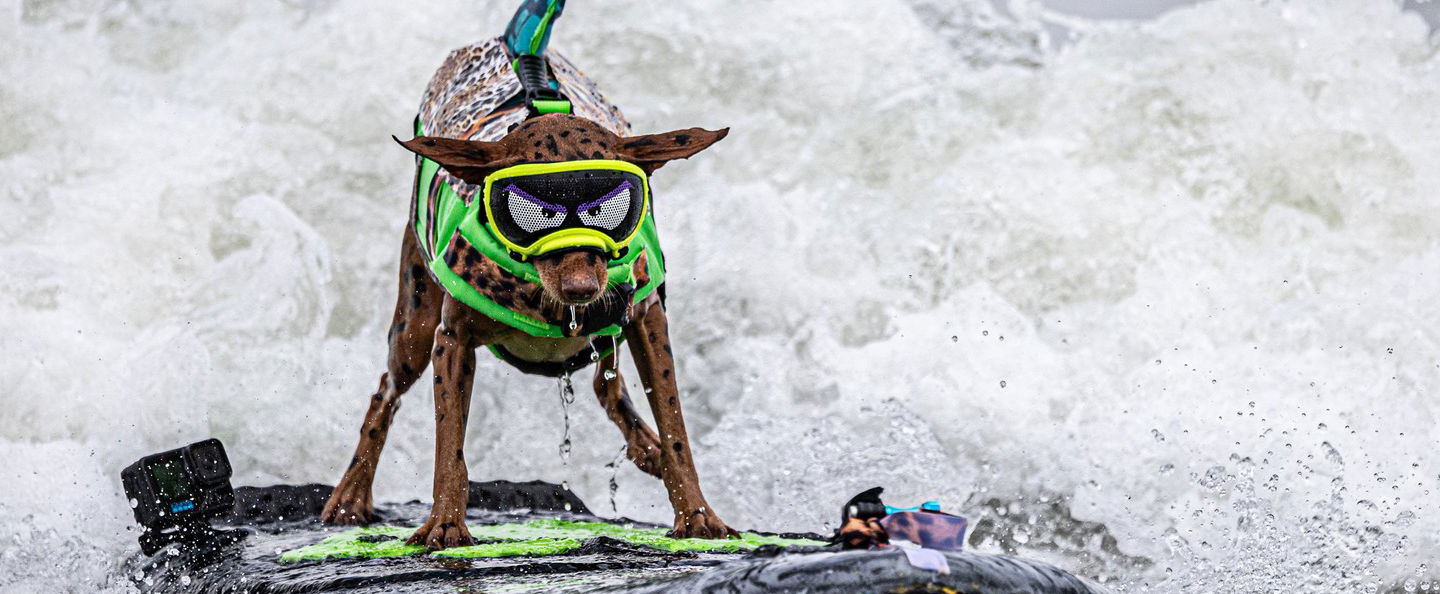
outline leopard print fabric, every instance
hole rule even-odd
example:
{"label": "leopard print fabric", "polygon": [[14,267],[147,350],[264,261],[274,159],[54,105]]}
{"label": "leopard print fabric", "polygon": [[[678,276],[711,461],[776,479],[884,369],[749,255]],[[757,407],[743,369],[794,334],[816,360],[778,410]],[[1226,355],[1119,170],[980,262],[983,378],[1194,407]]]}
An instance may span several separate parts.
{"label": "leopard print fabric", "polygon": [[[421,101],[418,117],[423,135],[486,141],[498,141],[527,118],[527,108],[522,105],[499,109],[522,90],[511,65],[512,60],[501,38],[493,38],[453,51],[433,76]],[[565,96],[571,100],[573,113],[597,123],[619,136],[629,136],[632,127],[618,108],[606,100],[597,85],[562,55],[552,50],[546,54],[551,69]],[[439,184],[447,184],[468,206],[480,188],[454,177],[442,169],[424,192],[417,192],[416,213],[424,213],[425,227],[421,243],[427,259],[436,252],[434,223],[440,188]]]}
{"label": "leopard print fabric", "polygon": [[879,521],[889,539],[906,540],[926,548],[944,551],[958,551],[963,549],[967,521],[963,517],[940,513],[928,512],[898,512],[887,515]]}

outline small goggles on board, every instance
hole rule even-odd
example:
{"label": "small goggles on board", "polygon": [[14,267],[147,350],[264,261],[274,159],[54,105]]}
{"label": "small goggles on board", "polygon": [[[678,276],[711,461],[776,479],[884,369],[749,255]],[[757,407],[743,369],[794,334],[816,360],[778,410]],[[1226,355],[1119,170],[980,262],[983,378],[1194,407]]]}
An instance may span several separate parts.
{"label": "small goggles on board", "polygon": [[522,259],[564,249],[594,248],[618,258],[637,234],[648,210],[650,196],[647,175],[634,164],[616,160],[582,160],[556,163],[523,164],[504,168],[486,177],[483,190],[487,226],[498,240]]}

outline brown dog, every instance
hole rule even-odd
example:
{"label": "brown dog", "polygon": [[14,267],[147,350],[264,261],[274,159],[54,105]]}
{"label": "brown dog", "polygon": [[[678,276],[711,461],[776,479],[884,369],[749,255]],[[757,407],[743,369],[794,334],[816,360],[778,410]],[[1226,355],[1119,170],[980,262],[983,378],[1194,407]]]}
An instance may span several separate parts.
{"label": "brown dog", "polygon": [[[432,266],[447,267],[493,302],[558,324],[619,303],[624,336],[643,383],[660,435],[638,417],[619,374],[617,352],[602,357],[593,382],[597,396],[626,439],[629,457],[642,470],[663,479],[674,513],[673,536],[718,538],[736,535],[707,504],[700,487],[679,402],[666,314],[657,290],[636,303],[606,276],[611,255],[591,251],[570,251],[531,258],[540,283],[530,283],[494,263],[459,236],[434,238],[435,193],[417,185],[411,224],[407,224],[401,248],[398,297],[390,331],[387,370],[370,402],[353,459],[323,510],[322,521],[345,524],[374,521],[371,489],[377,462],[399,400],[433,361],[436,434],[433,505],[429,518],[408,541],[440,549],[473,542],[465,523],[468,477],[463,448],[478,346],[495,345],[517,366],[566,364],[591,351],[591,338],[572,324],[562,337],[538,337],[486,315],[456,298],[438,281]],[[472,191],[488,174],[512,165],[589,159],[626,160],[650,174],[670,160],[690,157],[724,137],[727,131],[687,130],[633,137],[614,133],[629,126],[561,56],[551,60],[568,93],[577,98],[575,113],[609,118],[554,114],[526,119],[523,110],[495,108],[497,101],[514,95],[515,85],[507,69],[489,65],[506,63],[496,40],[455,51],[436,74],[420,113],[426,134],[401,145],[442,166],[441,180]],[[636,278],[644,280],[649,254],[641,254],[634,264]],[[442,241],[443,257],[429,248]]]}

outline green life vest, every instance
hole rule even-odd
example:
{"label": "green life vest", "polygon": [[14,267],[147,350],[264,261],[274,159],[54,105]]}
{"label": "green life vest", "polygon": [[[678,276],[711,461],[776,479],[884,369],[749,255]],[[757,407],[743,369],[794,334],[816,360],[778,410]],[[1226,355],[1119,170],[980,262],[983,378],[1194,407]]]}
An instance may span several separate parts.
{"label": "green life vest", "polygon": [[[477,188],[442,171],[437,162],[419,159],[411,216],[419,247],[434,277],[449,295],[492,319],[536,337],[558,338],[577,334],[564,319],[542,319],[536,296],[542,282],[533,265],[514,258],[485,225],[483,202]],[[495,141],[527,117],[527,107],[513,99],[526,93],[514,67],[521,53],[507,50],[505,39],[491,38],[453,51],[427,87],[415,124],[415,134]],[[609,287],[629,283],[633,289],[633,304],[657,292],[664,298],[665,263],[652,214],[647,216],[625,254],[608,264]],[[554,75],[555,90],[568,99],[570,113],[593,121],[621,136],[629,134],[630,126],[617,107],[607,101],[594,82],[560,54],[545,51],[545,63]],[[618,344],[622,330],[617,323],[593,329],[602,319],[581,329],[593,344],[564,363],[527,362],[508,354],[500,346],[490,346],[493,353],[525,372],[555,376],[587,366],[596,351],[602,356]],[[512,28],[527,39],[540,35],[542,42],[556,14],[540,11],[541,19],[520,19],[522,25],[533,21],[546,26]],[[497,281],[531,297],[529,304],[514,300],[499,302],[489,296]],[[504,279],[465,273],[467,262],[461,254],[493,261],[494,268],[484,268]],[[644,265],[638,275],[635,266],[643,259]],[[527,46],[528,53],[537,54],[535,46]]]}
{"label": "green life vest", "polygon": [[[434,232],[433,237],[447,240],[433,242],[433,252],[424,254],[435,277],[451,296],[490,318],[537,337],[566,337],[566,328],[555,321],[543,320],[501,305],[484,294],[451,267],[445,254],[455,249],[455,238],[462,238],[487,258],[523,282],[541,286],[541,280],[533,264],[515,259],[485,226],[482,201],[475,197],[467,203],[444,179],[436,179],[440,168],[436,162],[421,158],[416,189],[415,232],[423,238],[429,226]],[[621,258],[610,261],[607,267],[610,285],[628,283],[634,286],[633,303],[640,303],[664,283],[665,265],[652,213],[648,214],[637,236]],[[645,254],[645,271],[648,277],[643,284],[637,284],[634,270],[635,262]],[[622,331],[618,325],[612,324],[588,335],[617,337]],[[436,198],[433,213],[429,212],[426,196],[433,192]],[[416,134],[423,135],[423,124],[417,121]],[[433,223],[425,219],[433,215]]]}

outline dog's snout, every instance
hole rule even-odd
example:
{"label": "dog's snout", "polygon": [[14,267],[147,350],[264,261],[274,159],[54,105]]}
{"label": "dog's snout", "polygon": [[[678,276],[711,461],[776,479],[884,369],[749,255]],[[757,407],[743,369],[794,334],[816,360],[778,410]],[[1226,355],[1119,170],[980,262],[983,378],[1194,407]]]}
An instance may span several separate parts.
{"label": "dog's snout", "polygon": [[567,301],[575,303],[589,302],[597,297],[601,288],[598,280],[589,275],[574,274],[568,276],[562,280],[560,290],[561,296]]}
{"label": "dog's snout", "polygon": [[607,269],[602,255],[591,251],[574,250],[538,258],[533,262],[547,294],[553,299],[568,305],[582,305],[591,303],[600,297],[604,291],[608,280]]}

